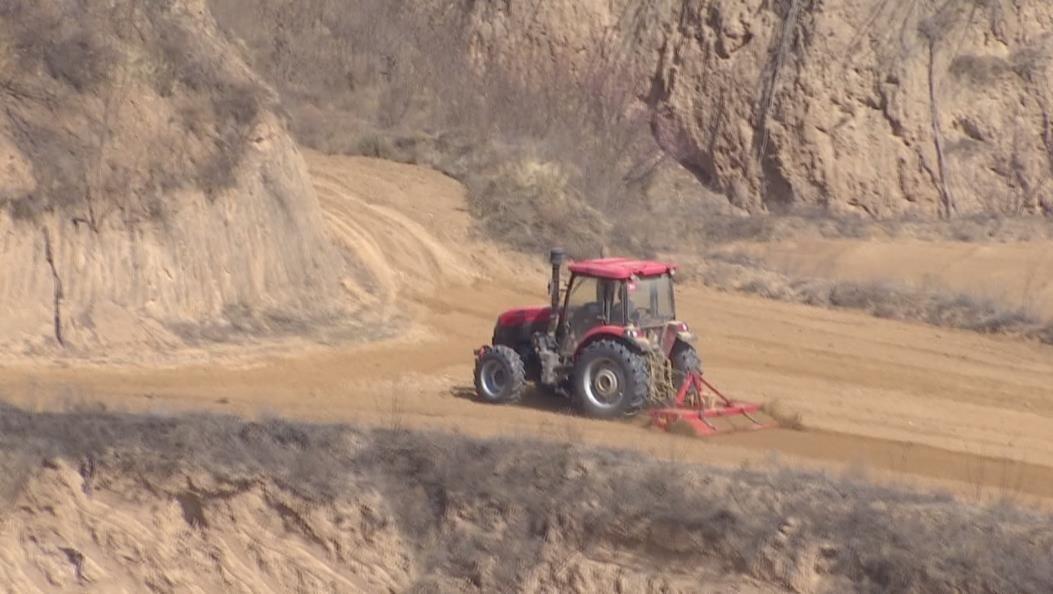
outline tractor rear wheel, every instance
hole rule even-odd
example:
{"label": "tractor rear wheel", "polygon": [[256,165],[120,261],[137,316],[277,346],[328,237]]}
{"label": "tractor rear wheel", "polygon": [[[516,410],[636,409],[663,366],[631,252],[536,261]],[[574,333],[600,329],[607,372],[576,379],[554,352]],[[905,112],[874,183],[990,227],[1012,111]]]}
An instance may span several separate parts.
{"label": "tractor rear wheel", "polygon": [[591,417],[608,419],[634,413],[644,406],[649,390],[650,376],[646,359],[622,343],[612,340],[599,340],[586,347],[576,362],[573,374],[573,394],[575,402],[582,412]]}
{"label": "tractor rear wheel", "polygon": [[490,348],[477,359],[474,372],[474,381],[477,395],[484,401],[495,404],[505,404],[517,402],[521,399],[526,384],[524,363],[519,354],[514,350],[506,346],[498,345]]}
{"label": "tractor rear wheel", "polygon": [[692,345],[678,340],[675,344],[670,354],[670,359],[673,370],[673,379],[674,385],[678,390],[688,374],[694,372],[700,374],[702,373],[702,362],[696,350]]}

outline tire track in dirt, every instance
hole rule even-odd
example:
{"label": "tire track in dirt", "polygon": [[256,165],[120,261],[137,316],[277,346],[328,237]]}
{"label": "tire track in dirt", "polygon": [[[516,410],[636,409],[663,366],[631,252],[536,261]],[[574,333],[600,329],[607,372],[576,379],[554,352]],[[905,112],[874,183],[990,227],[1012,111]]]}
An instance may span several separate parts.
{"label": "tire track in dirt", "polygon": [[524,436],[578,440],[604,446],[638,449],[663,458],[729,464],[762,463],[774,450],[785,464],[835,469],[862,465],[881,475],[932,479],[963,493],[1020,493],[1053,499],[1053,348],[1009,340],[711,291],[702,287],[682,285],[678,302],[682,315],[701,337],[700,347],[710,378],[733,395],[762,402],[776,400],[802,415],[809,430],[757,432],[703,441],[649,431],[632,424],[595,421],[574,416],[563,401],[532,393],[520,407],[492,407],[470,400],[472,349],[489,340],[497,313],[512,307],[546,302],[542,256],[533,260],[505,253],[473,237],[462,190],[439,173],[373,160],[310,155],[309,161],[333,235],[362,261],[373,308],[387,307],[408,313],[418,330],[392,340],[287,354],[246,366],[215,363],[166,369],[25,367],[0,370],[0,390],[12,403],[35,406],[65,406],[55,395],[74,393],[81,399],[127,410],[213,410],[252,416],[267,413],[306,419],[444,429],[484,436]]}
{"label": "tire track in dirt", "polygon": [[344,248],[359,276],[345,283],[357,298],[380,306],[383,316],[391,317],[400,294],[424,293],[451,282],[464,284],[476,276],[455,251],[437,241],[422,224],[397,211],[366,201],[347,181],[327,172],[325,167],[316,163],[311,171],[330,232],[337,244]]}

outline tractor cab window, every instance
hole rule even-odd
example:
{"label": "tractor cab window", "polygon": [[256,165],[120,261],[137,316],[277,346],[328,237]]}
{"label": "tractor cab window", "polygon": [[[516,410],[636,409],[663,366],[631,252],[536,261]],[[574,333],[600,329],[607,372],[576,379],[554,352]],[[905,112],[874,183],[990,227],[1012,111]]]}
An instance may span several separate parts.
{"label": "tractor cab window", "polygon": [[620,299],[618,281],[581,276],[576,276],[572,281],[566,301],[564,336],[572,345],[594,327],[611,323],[612,308],[616,299]]}
{"label": "tractor cab window", "polygon": [[569,290],[567,301],[567,305],[568,315],[572,310],[576,310],[590,305],[594,308],[599,305],[597,298],[598,290],[598,284],[597,279],[588,277],[575,277]]}
{"label": "tractor cab window", "polygon": [[628,282],[627,289],[630,305],[630,322],[642,327],[658,325],[663,324],[675,318],[672,278],[668,275],[652,277],[637,278]]}

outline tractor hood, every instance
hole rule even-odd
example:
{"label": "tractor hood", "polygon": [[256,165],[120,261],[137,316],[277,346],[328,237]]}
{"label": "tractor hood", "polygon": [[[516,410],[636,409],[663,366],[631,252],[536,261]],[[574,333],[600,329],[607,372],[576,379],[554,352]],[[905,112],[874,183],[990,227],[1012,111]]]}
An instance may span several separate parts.
{"label": "tractor hood", "polygon": [[524,345],[530,345],[532,338],[535,333],[546,331],[550,320],[551,307],[535,307],[509,310],[500,315],[495,326],[493,338],[493,345],[504,345],[516,349],[520,348]]}
{"label": "tractor hood", "polygon": [[497,322],[498,327],[510,327],[542,325],[547,325],[550,319],[551,313],[551,307],[546,306],[544,307],[522,308],[509,310],[500,315]]}

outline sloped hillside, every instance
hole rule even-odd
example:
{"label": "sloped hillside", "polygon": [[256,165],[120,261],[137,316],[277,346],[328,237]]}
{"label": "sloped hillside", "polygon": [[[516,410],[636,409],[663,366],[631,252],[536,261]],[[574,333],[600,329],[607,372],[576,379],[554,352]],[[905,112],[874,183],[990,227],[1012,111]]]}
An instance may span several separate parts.
{"label": "sloped hillside", "polygon": [[342,314],[338,291],[342,264],[323,233],[320,211],[299,153],[275,111],[275,99],[218,33],[205,4],[196,0],[91,2],[13,0],[0,7],[0,213],[0,345],[16,352],[85,352],[97,348],[165,348],[202,340],[226,339],[240,332],[257,334],[293,329],[301,331]]}
{"label": "sloped hillside", "polygon": [[656,108],[659,141],[738,204],[752,211],[808,204],[880,218],[902,214],[955,216],[979,212],[1004,215],[1053,214],[1053,144],[1048,113],[1053,6],[1046,2],[920,1],[843,0],[831,2],[749,0],[686,3],[668,33],[664,34],[650,101]]}
{"label": "sloped hillside", "polygon": [[[710,0],[499,2],[400,2],[312,0],[296,3],[209,0],[222,24],[244,40],[249,60],[282,92],[301,140],[322,150],[380,156],[434,165],[468,183],[477,216],[492,234],[533,249],[554,238],[594,252],[605,240],[634,248],[668,249],[671,235],[689,236],[693,229],[678,221],[716,216],[714,193],[751,215],[805,209],[866,218],[996,216],[1047,216],[1053,213],[1053,138],[1049,116],[1053,5],[1037,0],[1014,2],[908,0]],[[685,169],[695,185],[655,185],[671,171],[682,177]],[[570,215],[578,227],[572,234],[565,226]]]}
{"label": "sloped hillside", "polygon": [[527,79],[536,79],[551,63],[569,64],[579,72],[622,71],[651,113],[656,140],[663,149],[695,173],[701,182],[750,212],[776,211],[808,204],[867,216],[995,214],[1053,214],[1053,138],[1051,134],[1049,85],[1053,54],[1053,6],[1045,2],[835,0],[823,3],[806,0],[704,0],[693,3],[669,0],[650,3],[552,2],[535,11],[530,3],[478,4],[471,10],[472,48],[493,64],[533,64]]}

